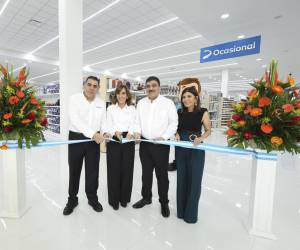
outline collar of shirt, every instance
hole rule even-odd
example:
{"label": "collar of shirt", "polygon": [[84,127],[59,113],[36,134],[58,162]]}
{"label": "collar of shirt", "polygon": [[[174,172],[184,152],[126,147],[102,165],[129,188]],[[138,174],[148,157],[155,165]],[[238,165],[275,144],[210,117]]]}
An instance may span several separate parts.
{"label": "collar of shirt", "polygon": [[158,95],[155,99],[151,100],[147,95],[146,99],[148,103],[155,103],[159,101],[160,101],[161,97],[161,95]]}
{"label": "collar of shirt", "polygon": [[103,104],[101,99],[97,94],[95,97],[90,103],[90,100],[89,102],[82,91],[81,96],[82,101],[86,103],[86,104],[93,105],[97,108],[103,108]]}

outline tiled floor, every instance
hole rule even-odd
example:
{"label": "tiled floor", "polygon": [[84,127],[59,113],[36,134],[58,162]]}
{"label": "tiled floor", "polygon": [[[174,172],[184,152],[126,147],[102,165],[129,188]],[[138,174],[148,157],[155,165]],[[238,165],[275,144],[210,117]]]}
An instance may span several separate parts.
{"label": "tiled floor", "polygon": [[[135,168],[132,201],[129,207],[115,211],[107,204],[106,171],[105,155],[101,154],[100,185],[98,194],[105,211],[96,214],[88,205],[84,192],[84,178],[82,178],[79,205],[71,216],[66,217],[61,214],[67,198],[68,168],[66,160],[66,146],[54,148],[36,148],[27,153],[28,204],[30,208],[21,219],[0,219],[0,250],[7,250],[70,250],[127,250],[168,249],[187,250],[300,250],[300,157],[294,157],[290,159],[280,159],[277,174],[273,224],[274,233],[278,236],[276,241],[250,236],[247,230],[248,208],[251,166],[251,157],[230,155],[207,152],[203,188],[199,209],[199,222],[193,225],[187,224],[176,218],[176,172],[169,172],[170,186],[169,196],[171,211],[171,216],[167,220],[160,215],[160,206],[157,199],[157,191],[155,177],[153,188],[154,199],[152,205],[136,210],[131,207],[132,203],[140,198],[141,180],[141,168],[137,152]],[[225,144],[225,137],[219,132],[214,132],[209,141],[211,143]]]}

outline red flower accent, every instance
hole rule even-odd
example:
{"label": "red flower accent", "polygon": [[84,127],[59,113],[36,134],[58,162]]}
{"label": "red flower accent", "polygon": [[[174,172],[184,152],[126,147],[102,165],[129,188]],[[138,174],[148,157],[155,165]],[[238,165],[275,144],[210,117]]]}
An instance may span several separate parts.
{"label": "red flower accent", "polygon": [[238,114],[234,114],[232,117],[233,120],[237,122],[241,120],[242,119],[240,115]]}
{"label": "red flower accent", "polygon": [[283,109],[285,113],[289,113],[289,112],[293,111],[294,108],[293,105],[289,104],[286,104],[282,106]]}
{"label": "red flower accent", "polygon": [[263,97],[259,98],[258,106],[261,107],[267,106],[271,104],[271,99],[267,97]]}
{"label": "red flower accent", "polygon": [[295,103],[294,102],[294,106],[298,108],[299,110],[300,108],[300,101]]}
{"label": "red flower accent", "polygon": [[28,119],[33,120],[36,118],[36,112],[32,111],[27,115],[27,117]]}
{"label": "red flower accent", "polygon": [[263,132],[267,134],[271,133],[273,130],[273,129],[272,125],[267,123],[265,123],[261,124],[261,127],[260,127]]}
{"label": "red flower accent", "polygon": [[20,90],[19,89],[16,93],[17,97],[21,99],[25,96],[24,92]]}
{"label": "red flower accent", "polygon": [[17,104],[19,102],[19,98],[16,96],[13,96],[9,97],[9,103],[12,105]]}
{"label": "red flower accent", "polygon": [[12,117],[12,113],[5,113],[3,116],[3,118],[7,120],[11,118]]}
{"label": "red flower accent", "polygon": [[48,123],[47,118],[45,117],[41,119],[40,123],[42,126],[46,126]]}
{"label": "red flower accent", "polygon": [[295,116],[291,118],[291,120],[296,121],[300,121],[300,116]]}
{"label": "red flower accent", "polygon": [[244,132],[243,137],[247,140],[251,139],[252,137],[253,139],[253,134],[251,132],[247,131],[248,132]]}
{"label": "red flower accent", "polygon": [[12,131],[12,127],[5,127],[1,130],[3,130],[3,132],[8,133]]}

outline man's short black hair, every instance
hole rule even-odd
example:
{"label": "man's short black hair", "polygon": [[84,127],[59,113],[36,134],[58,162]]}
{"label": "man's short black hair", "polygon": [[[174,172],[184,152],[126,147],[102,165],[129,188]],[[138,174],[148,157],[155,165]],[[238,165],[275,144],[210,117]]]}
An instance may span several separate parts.
{"label": "man's short black hair", "polygon": [[155,81],[157,82],[160,87],[160,81],[158,77],[154,76],[151,76],[146,79],[146,83],[154,80]]}
{"label": "man's short black hair", "polygon": [[85,83],[90,79],[96,81],[97,81],[98,87],[100,83],[100,79],[95,76],[88,76],[86,79]]}

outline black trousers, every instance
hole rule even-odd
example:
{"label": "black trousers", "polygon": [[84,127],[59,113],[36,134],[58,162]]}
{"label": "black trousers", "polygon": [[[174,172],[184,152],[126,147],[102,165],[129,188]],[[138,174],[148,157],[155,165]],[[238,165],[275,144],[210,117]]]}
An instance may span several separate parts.
{"label": "black trousers", "polygon": [[[85,190],[88,200],[92,202],[97,202],[98,200],[97,194],[99,173],[100,147],[96,142],[85,142],[87,143],[69,144],[68,147],[69,177],[69,201],[73,202],[78,200],[77,196],[79,189],[80,178],[83,162],[84,159],[85,163]],[[89,139],[82,134],[69,131],[69,140],[74,140]]]}
{"label": "black trousers", "polygon": [[158,188],[159,199],[160,203],[164,204],[168,203],[168,191],[169,187],[168,172],[168,164],[170,147],[166,145],[155,144],[146,142],[140,142],[140,148],[139,153],[142,166],[142,195],[145,200],[151,200],[152,196],[153,169],[155,169],[156,176],[157,180]]}
{"label": "black trousers", "polygon": [[[135,148],[135,143],[133,142],[123,144],[116,142],[111,141],[107,143],[107,176],[108,198],[109,204],[113,206],[118,206],[119,202],[126,203],[130,202],[131,198],[133,177],[134,164]],[[123,137],[126,137],[127,133],[123,133]]]}

